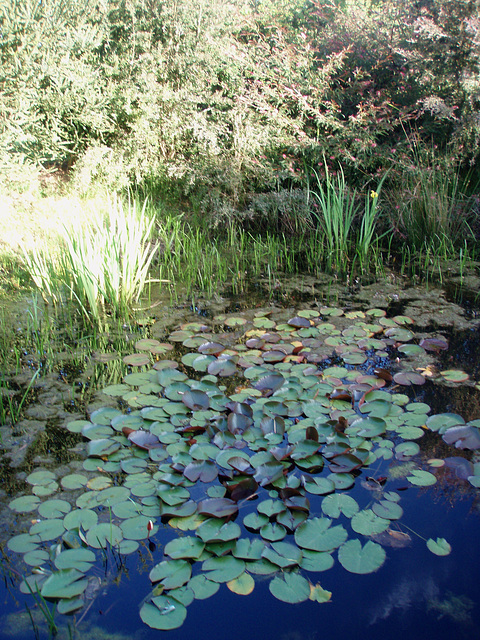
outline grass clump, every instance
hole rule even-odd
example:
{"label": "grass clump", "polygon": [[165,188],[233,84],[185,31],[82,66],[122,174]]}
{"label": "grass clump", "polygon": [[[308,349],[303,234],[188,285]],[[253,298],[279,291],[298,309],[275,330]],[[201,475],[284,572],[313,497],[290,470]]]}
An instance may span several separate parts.
{"label": "grass clump", "polygon": [[150,266],[159,246],[150,242],[155,219],[146,214],[146,202],[140,211],[133,201],[124,206],[119,198],[111,201],[107,215],[95,221],[78,221],[60,229],[59,252],[55,255],[51,247],[35,248],[29,252],[24,249],[24,261],[32,278],[46,300],[58,305],[65,296],[74,299],[89,318],[100,319],[106,311],[115,315],[127,314],[133,302],[137,301],[145,286]]}

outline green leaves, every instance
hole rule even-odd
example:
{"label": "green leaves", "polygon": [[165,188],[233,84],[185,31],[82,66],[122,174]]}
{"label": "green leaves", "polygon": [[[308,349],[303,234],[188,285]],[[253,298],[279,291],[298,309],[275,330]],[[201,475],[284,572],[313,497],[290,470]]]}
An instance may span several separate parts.
{"label": "green leaves", "polygon": [[314,518],[306,521],[299,526],[295,531],[294,537],[298,545],[303,548],[315,551],[330,551],[340,546],[347,538],[348,534],[342,525],[330,527],[332,521],[327,518]]}
{"label": "green leaves", "polygon": [[[22,588],[38,585],[66,612],[81,609],[88,572],[96,560],[112,551],[120,555],[134,553],[141,545],[164,550],[148,574],[154,588],[140,608],[141,619],[153,628],[165,630],[180,627],[192,600],[209,598],[224,582],[232,592],[245,596],[254,590],[256,576],[268,576],[270,593],[284,602],[328,602],[332,593],[308,581],[307,572],[327,571],[333,566],[335,553],[344,569],[361,575],[379,570],[386,557],[381,545],[401,548],[411,539],[401,531],[401,494],[388,486],[396,474],[416,486],[429,487],[442,477],[443,460],[428,460],[428,472],[418,467],[425,426],[443,437],[444,446],[476,448],[479,426],[474,420],[467,425],[455,413],[427,417],[430,408],[386,387],[392,382],[387,369],[368,376],[353,366],[329,366],[320,371],[325,345],[345,360],[346,354],[368,359],[367,351],[379,352],[410,336],[402,322],[379,315],[379,325],[367,324],[361,312],[348,312],[349,327],[335,328],[342,310],[324,308],[331,322],[323,322],[317,312],[294,316],[286,323],[259,316],[253,322],[233,318],[219,341],[200,323],[185,324],[170,338],[195,352],[181,356],[186,370],[197,370],[197,357],[208,358],[205,368],[216,373],[190,378],[171,361],[159,360],[154,368],[125,376],[123,384],[110,386],[109,393],[134,409],[125,414],[109,407],[92,412],[91,420],[72,424],[72,431],[83,435],[88,456],[83,464],[84,474],[68,473],[59,480],[54,472],[38,469],[27,475],[28,489],[37,494],[14,499],[9,506],[16,513],[34,513],[29,531],[10,538],[8,549],[24,554],[25,564],[46,573],[39,578],[27,576]],[[245,380],[230,396],[217,377],[227,373],[229,361]],[[475,487],[478,483],[478,467],[462,457],[461,463],[448,465]],[[426,544],[435,555],[448,555],[451,546],[442,538],[431,539]],[[167,351],[153,340],[137,342],[137,348],[159,357]],[[392,343],[379,339],[389,326]],[[364,543],[352,537],[354,533],[373,538]],[[62,499],[45,497],[58,491],[61,485]],[[164,541],[165,531],[175,532]],[[355,500],[348,491],[355,486]]]}
{"label": "green leaves", "polygon": [[440,556],[444,556],[449,555],[451,551],[451,547],[449,543],[443,538],[438,538],[435,540],[429,538],[426,543],[429,550],[436,555]]}
{"label": "green leaves", "polygon": [[341,546],[338,552],[338,558],[343,567],[352,573],[365,574],[373,572],[379,569],[384,563],[386,556],[384,549],[377,543],[369,541],[363,546],[359,540],[355,539],[346,542]]}
{"label": "green leaves", "polygon": [[294,604],[302,602],[308,599],[310,595],[310,584],[305,578],[298,574],[294,573],[286,573],[281,577],[277,576],[270,582],[269,587],[270,592],[278,599],[287,603]]}

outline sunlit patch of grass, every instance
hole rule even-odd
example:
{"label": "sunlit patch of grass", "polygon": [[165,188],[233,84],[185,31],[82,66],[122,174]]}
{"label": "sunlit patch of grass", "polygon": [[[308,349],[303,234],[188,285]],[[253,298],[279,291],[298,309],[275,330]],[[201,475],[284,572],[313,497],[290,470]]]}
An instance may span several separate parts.
{"label": "sunlit patch of grass", "polygon": [[94,222],[78,221],[60,229],[61,252],[55,253],[46,245],[41,249],[35,248],[29,252],[24,249],[24,260],[32,278],[46,300],[58,304],[66,295],[75,300],[87,316],[98,320],[106,311],[119,315],[128,313],[133,302],[137,301],[145,286],[150,266],[159,244],[150,244],[155,219],[147,215],[145,203],[139,212],[135,203],[131,202],[125,207],[118,198],[111,201],[108,214]]}

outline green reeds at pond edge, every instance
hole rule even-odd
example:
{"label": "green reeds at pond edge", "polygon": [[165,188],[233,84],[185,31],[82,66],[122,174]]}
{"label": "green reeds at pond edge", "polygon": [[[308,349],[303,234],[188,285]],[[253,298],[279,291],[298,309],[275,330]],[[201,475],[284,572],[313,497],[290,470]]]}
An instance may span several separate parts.
{"label": "green reeds at pond edge", "polygon": [[19,400],[16,398],[21,392],[12,391],[8,382],[3,374],[0,374],[0,426],[5,426],[8,419],[9,419],[13,427],[21,416],[23,406],[25,403],[28,395],[36,379],[40,372],[39,368],[33,375]]}
{"label": "green reeds at pond edge", "polygon": [[[361,207],[357,200],[357,190],[351,191],[346,183],[344,173],[341,164],[335,176],[331,174],[324,159],[324,168],[325,176],[323,181],[316,170],[311,170],[317,182],[313,189],[308,184],[307,197],[311,201],[310,209],[317,228],[316,232],[318,259],[322,261],[327,272],[345,274],[351,273],[357,260],[362,272],[368,267],[374,243],[378,246],[378,241],[385,236],[386,232],[379,236],[375,233],[380,212],[378,205],[380,192],[388,172],[382,177],[375,190],[369,189],[365,199],[365,205],[360,215]],[[355,227],[356,218],[360,218],[359,227]]]}
{"label": "green reeds at pond edge", "polygon": [[23,249],[25,264],[32,278],[46,300],[58,305],[66,296],[75,300],[88,318],[99,320],[107,310],[115,315],[128,315],[131,304],[139,298],[147,281],[149,269],[159,244],[150,242],[155,218],[146,214],[146,200],[139,212],[136,202],[129,202],[126,208],[119,199],[110,200],[108,214],[94,222],[78,222],[74,226],[62,228],[60,234],[60,254],[46,246],[41,250],[35,250],[30,253]]}
{"label": "green reeds at pond edge", "polygon": [[355,204],[355,193],[351,194],[346,183],[344,173],[341,165],[335,177],[330,174],[326,161],[324,161],[325,179],[321,180],[317,172],[313,170],[317,182],[316,189],[310,192],[315,201],[312,205],[312,214],[318,225],[322,229],[327,249],[325,253],[326,263],[328,271],[334,270],[343,271],[343,266],[349,261],[350,247],[350,233],[357,208]]}

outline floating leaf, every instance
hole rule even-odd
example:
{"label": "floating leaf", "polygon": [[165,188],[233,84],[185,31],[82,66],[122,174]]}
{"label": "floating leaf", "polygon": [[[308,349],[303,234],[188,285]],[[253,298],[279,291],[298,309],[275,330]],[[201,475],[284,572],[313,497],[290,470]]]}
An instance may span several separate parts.
{"label": "floating leaf", "polygon": [[437,538],[435,542],[432,538],[429,538],[426,543],[429,550],[436,555],[440,556],[444,556],[449,555],[451,551],[451,547],[449,543],[443,538]]}
{"label": "floating leaf", "polygon": [[78,549],[71,549],[63,550],[60,554],[56,556],[54,562],[57,569],[76,569],[81,572],[87,572],[95,561],[96,559],[95,553],[88,549],[84,548],[80,548]]}
{"label": "floating leaf", "polygon": [[36,510],[40,502],[40,498],[36,496],[29,495],[20,497],[13,500],[9,503],[9,508],[14,511],[18,513],[25,513],[30,512]]}
{"label": "floating leaf", "polygon": [[55,518],[53,519],[43,520],[38,522],[31,527],[29,531],[31,535],[38,535],[41,541],[47,541],[54,540],[62,535],[65,530],[62,519]]}
{"label": "floating leaf", "polygon": [[104,439],[92,440],[87,443],[86,450],[87,448],[87,455],[90,457],[105,457],[110,455],[121,448],[121,444],[115,440],[107,438],[102,438]]}
{"label": "floating leaf", "polygon": [[437,482],[435,475],[431,474],[431,473],[424,470],[415,469],[411,473],[413,475],[407,476],[407,480],[412,484],[419,486],[429,486],[433,485]]}
{"label": "floating leaf", "polygon": [[440,371],[440,375],[449,382],[461,383],[466,381],[469,379],[469,375],[465,372],[461,370],[454,370],[450,369],[448,370]]}
{"label": "floating leaf", "polygon": [[140,610],[140,616],[143,622],[153,629],[170,630],[180,627],[183,623],[187,615],[187,611],[185,606],[172,598],[161,595],[160,596],[152,597],[150,602],[144,603]]}
{"label": "floating leaf", "polygon": [[140,354],[133,354],[125,356],[123,359],[124,364],[132,366],[142,366],[150,364],[150,358],[148,355],[139,353]]}
{"label": "floating leaf", "polygon": [[354,539],[346,542],[341,546],[338,552],[338,558],[343,567],[350,572],[358,574],[367,574],[378,570],[384,563],[386,556],[385,550],[377,543],[369,541],[362,547],[360,540]]}
{"label": "floating leaf", "polygon": [[67,501],[58,499],[51,499],[44,502],[39,506],[38,511],[40,515],[44,518],[61,518],[70,511],[72,507]]}
{"label": "floating leaf", "polygon": [[415,385],[421,385],[425,384],[425,378],[420,374],[414,371],[402,371],[394,375],[394,381],[398,384],[406,386]]}
{"label": "floating leaf", "polygon": [[460,426],[449,427],[444,433],[442,437],[447,444],[455,444],[455,448],[464,449],[475,450],[480,448],[480,430],[476,427],[465,425]]}
{"label": "floating leaf", "polygon": [[310,592],[309,599],[316,602],[322,603],[329,602],[333,593],[322,588],[320,584],[315,585],[310,584]]}
{"label": "floating leaf", "polygon": [[294,535],[296,543],[303,548],[315,551],[330,551],[340,546],[347,539],[348,534],[341,524],[330,528],[331,520],[327,518],[314,518],[307,520],[296,529]]}
{"label": "floating leaf", "polygon": [[73,568],[69,569],[63,569],[53,572],[45,581],[41,589],[41,594],[43,598],[71,598],[82,594],[88,586],[88,580],[85,579],[83,573]]}
{"label": "floating leaf", "polygon": [[206,483],[212,482],[218,476],[218,470],[215,464],[210,460],[200,461],[193,461],[186,466],[184,470],[184,474],[186,478],[193,482],[199,480]]}
{"label": "floating leaf", "polygon": [[233,580],[227,582],[227,586],[230,591],[239,595],[249,595],[254,590],[255,582],[251,575],[244,572],[242,574]]}
{"label": "floating leaf", "polygon": [[198,512],[201,514],[220,518],[233,515],[238,512],[238,506],[234,501],[227,498],[213,498],[211,499],[206,499],[198,503]]}
{"label": "floating leaf", "polygon": [[175,560],[164,560],[153,567],[149,574],[149,577],[152,583],[161,581],[165,589],[173,589],[181,586],[185,584],[190,580],[191,574],[191,566],[188,561],[181,559]]}
{"label": "floating leaf", "polygon": [[351,522],[352,529],[356,532],[368,536],[381,533],[387,529],[390,523],[389,520],[378,516],[370,509],[366,509],[361,511],[360,511],[352,517]]}
{"label": "floating leaf", "polygon": [[439,414],[429,417],[426,422],[426,426],[431,430],[442,434],[451,427],[458,426],[466,424],[464,420],[460,415],[449,413],[442,413],[444,414]]}
{"label": "floating leaf", "polygon": [[305,578],[298,574],[294,573],[286,573],[281,577],[277,576],[270,582],[269,589],[273,596],[284,602],[294,604],[302,602],[308,599],[310,595],[310,584]]}
{"label": "floating leaf", "polygon": [[194,593],[196,599],[203,600],[208,598],[214,595],[219,590],[220,586],[219,582],[214,582],[210,580],[205,576],[201,574],[195,576],[189,581],[188,586]]}
{"label": "floating leaf", "polygon": [[342,513],[348,518],[350,518],[358,512],[359,508],[358,504],[351,496],[344,494],[332,494],[323,499],[322,504],[322,510],[328,518],[338,518]]}
{"label": "floating leaf", "polygon": [[392,520],[396,520],[402,517],[403,511],[401,507],[397,504],[388,500],[383,500],[374,503],[372,507],[372,511],[378,516],[382,518]]}
{"label": "floating leaf", "polygon": [[117,525],[110,523],[100,523],[90,528],[86,536],[88,544],[92,547],[97,548],[106,548],[107,545],[114,546],[118,545],[123,538],[122,530]]}
{"label": "floating leaf", "polygon": [[225,522],[221,519],[217,518],[210,518],[200,525],[196,532],[198,536],[202,539],[204,543],[222,542],[234,540],[240,537],[241,533],[240,527],[235,522]]}
{"label": "floating leaf", "polygon": [[190,536],[184,536],[186,537],[176,538],[170,541],[165,545],[164,552],[166,555],[173,559],[198,559],[201,555],[205,547],[205,543],[197,538]]}
{"label": "floating leaf", "polygon": [[41,540],[40,535],[34,535],[25,533],[14,536],[8,540],[7,547],[12,551],[16,553],[26,553],[31,552],[37,550],[37,545]]}
{"label": "floating leaf", "polygon": [[245,571],[245,564],[243,560],[230,556],[225,556],[223,557],[216,557],[208,559],[202,564],[202,570],[210,581],[221,583],[228,582],[240,576]]}

